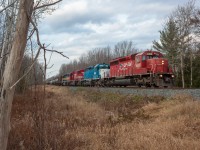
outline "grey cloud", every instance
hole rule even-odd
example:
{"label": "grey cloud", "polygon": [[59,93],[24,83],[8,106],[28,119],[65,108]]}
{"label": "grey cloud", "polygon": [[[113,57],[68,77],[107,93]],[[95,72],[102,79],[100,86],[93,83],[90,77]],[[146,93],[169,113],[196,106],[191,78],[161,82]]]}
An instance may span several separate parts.
{"label": "grey cloud", "polygon": [[[74,33],[79,32],[91,32],[92,30],[85,29],[80,26],[83,25],[87,23],[100,24],[107,23],[105,22],[109,22],[113,21],[110,19],[112,18],[111,14],[108,14],[104,12],[89,12],[91,11],[81,14],[76,14],[73,16],[67,16],[66,14],[62,14],[58,16],[56,16],[56,18],[52,17],[51,19],[46,21],[45,23],[48,27],[47,28],[48,30],[49,28],[52,33],[58,32],[70,32]],[[45,28],[44,31],[46,30]]]}
{"label": "grey cloud", "polygon": [[[160,0],[109,0],[77,0],[76,2],[79,2],[85,6],[80,8],[80,12],[77,4],[76,8],[73,4],[72,6],[75,10],[71,9],[71,4],[75,2],[74,0],[65,0],[60,7],[52,16],[48,16],[40,25],[41,37],[42,41],[49,43],[54,46],[55,49],[62,51],[71,58],[77,58],[83,53],[96,47],[101,47],[109,45],[112,47],[115,44],[120,41],[127,40],[131,40],[136,44],[137,48],[142,49],[151,48],[152,41],[159,39],[159,33],[158,31],[162,29],[162,25],[167,16],[179,5],[185,4],[188,0],[166,0],[168,1]],[[58,64],[69,62],[60,58],[59,61],[56,57],[51,60],[55,63],[58,71]],[[60,13],[55,13],[58,11]],[[199,1],[196,3],[200,3]]]}
{"label": "grey cloud", "polygon": [[[42,29],[43,33],[47,31],[49,33],[67,32],[72,33],[88,32],[88,33],[92,32],[92,30],[86,29],[80,26],[88,23],[99,24],[110,23],[116,21],[116,16],[119,14],[126,14],[129,16],[129,20],[134,22],[139,21],[145,20],[152,17],[158,18],[158,19],[169,13],[169,8],[173,7],[175,3],[180,3],[180,0],[176,1],[169,0],[165,2],[157,0],[150,1],[148,0],[133,0],[123,0],[125,1],[117,0],[113,1],[109,0],[102,1],[98,3],[94,0],[88,0],[87,3],[88,3],[86,12],[80,13],[75,12],[69,15],[65,12],[62,14],[58,15],[54,17],[53,16],[48,20],[44,23],[48,26],[47,27]],[[65,4],[69,3],[69,1],[64,3]]]}

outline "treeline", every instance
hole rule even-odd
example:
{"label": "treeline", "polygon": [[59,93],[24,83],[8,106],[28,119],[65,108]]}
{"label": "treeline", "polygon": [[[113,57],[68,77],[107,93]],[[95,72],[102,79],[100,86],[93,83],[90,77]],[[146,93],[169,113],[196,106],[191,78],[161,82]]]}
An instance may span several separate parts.
{"label": "treeline", "polygon": [[[26,92],[27,89],[33,85],[39,85],[43,83],[45,81],[44,76],[44,66],[37,60],[34,65],[30,72],[18,83],[20,84],[17,84],[16,91],[20,93],[25,92]],[[30,55],[26,54],[25,54],[23,59],[19,75],[19,79],[21,77],[26,73],[33,62],[33,58]]]}
{"label": "treeline", "polygon": [[200,87],[200,9],[196,7],[195,1],[192,0],[183,6],[178,6],[169,16],[165,23],[163,28],[160,32],[160,41],[153,41],[153,48],[164,53],[168,59],[171,65],[176,76],[176,82],[178,86],[187,87]]}
{"label": "treeline", "polygon": [[100,63],[109,63],[110,60],[114,58],[125,56],[130,54],[135,53],[138,51],[135,47],[135,44],[131,41],[121,41],[123,42],[118,42],[112,49],[110,46],[99,48],[95,48],[80,56],[79,59],[72,60],[70,63],[66,64],[62,64],[59,71],[59,75],[63,75],[67,73],[69,73],[75,70],[81,69]]}

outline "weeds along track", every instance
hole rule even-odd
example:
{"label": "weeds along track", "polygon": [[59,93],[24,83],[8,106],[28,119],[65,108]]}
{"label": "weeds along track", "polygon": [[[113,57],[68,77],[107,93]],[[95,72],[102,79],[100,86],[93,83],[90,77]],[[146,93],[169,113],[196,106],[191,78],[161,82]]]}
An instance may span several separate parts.
{"label": "weeds along track", "polygon": [[8,150],[35,150],[39,149],[54,150],[126,150],[132,149],[137,150],[160,150],[158,149],[167,150],[180,150],[200,149],[200,101],[193,101],[192,97],[181,95],[166,99],[161,96],[144,96],[130,95],[108,92],[100,92],[94,88],[75,88],[69,87],[53,86],[46,86],[46,96],[43,95],[42,88],[40,88],[35,92],[26,91],[23,95],[16,95],[13,104],[11,120],[11,131],[9,137]]}
{"label": "weeds along track", "polygon": [[154,88],[155,89],[148,88],[144,88],[126,87],[91,87],[78,87],[70,86],[70,89],[73,90],[84,89],[89,90],[93,90],[101,92],[109,92],[113,93],[128,94],[138,95],[145,96],[162,96],[166,98],[168,98],[172,97],[176,95],[188,95],[194,98],[195,99],[200,100],[200,89],[189,89],[171,88],[164,88],[160,89]]}

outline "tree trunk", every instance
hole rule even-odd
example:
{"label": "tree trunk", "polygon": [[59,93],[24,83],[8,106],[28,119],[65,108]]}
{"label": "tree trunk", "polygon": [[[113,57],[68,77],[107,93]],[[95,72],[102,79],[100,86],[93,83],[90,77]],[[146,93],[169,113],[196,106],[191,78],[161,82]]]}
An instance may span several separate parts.
{"label": "tree trunk", "polygon": [[27,40],[27,37],[30,20],[29,19],[32,13],[33,4],[34,0],[20,0],[19,8],[16,27],[16,32],[13,40],[13,44],[5,69],[3,79],[2,89],[1,93],[0,104],[0,150],[6,150],[7,146],[8,137],[10,128],[10,120],[12,103],[14,95],[15,87],[11,89],[10,88],[17,80],[21,65]]}
{"label": "tree trunk", "polygon": [[[15,10],[15,7],[11,7],[13,8],[8,8],[5,12],[5,20],[3,28],[4,31],[5,29],[4,35],[1,53],[0,66],[0,79],[2,79],[4,70],[5,70],[5,66],[7,58],[8,55],[5,55],[9,53],[12,46],[11,47],[12,43],[13,42],[11,42],[13,38],[13,28],[15,20],[14,14]],[[8,5],[12,4],[15,1],[13,0],[8,0]]]}
{"label": "tree trunk", "polygon": [[6,59],[7,58],[6,54],[9,53],[9,45],[11,45],[11,38],[10,40],[12,29],[12,22],[9,16],[7,14],[7,24],[6,22],[7,28],[6,26],[5,41],[4,40],[2,50],[1,52],[0,67],[0,77],[2,80],[3,73],[5,68],[3,67],[5,67]]}
{"label": "tree trunk", "polygon": [[192,51],[191,49],[190,59],[191,63],[190,61],[190,72],[191,70],[190,75],[190,88],[192,88],[193,84],[193,58]]}
{"label": "tree trunk", "polygon": [[184,71],[184,65],[183,58],[184,60],[183,56],[183,52],[181,52],[181,70],[182,84],[182,88],[185,88],[185,84]]}

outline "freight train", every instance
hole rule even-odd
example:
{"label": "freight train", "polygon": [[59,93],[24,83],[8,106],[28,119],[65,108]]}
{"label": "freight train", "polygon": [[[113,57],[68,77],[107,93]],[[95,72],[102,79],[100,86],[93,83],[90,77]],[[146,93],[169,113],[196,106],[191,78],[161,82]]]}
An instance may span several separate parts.
{"label": "freight train", "polygon": [[90,66],[84,69],[75,71],[58,78],[55,83],[51,83],[53,84],[62,85],[85,86],[125,86],[137,86],[142,87],[140,86],[153,87],[169,87],[173,86],[174,80],[174,75],[171,68],[169,67],[168,60],[162,56],[164,55],[157,51],[152,51],[148,50],[146,51],[118,58],[111,60],[109,64],[98,64],[94,66]]}

